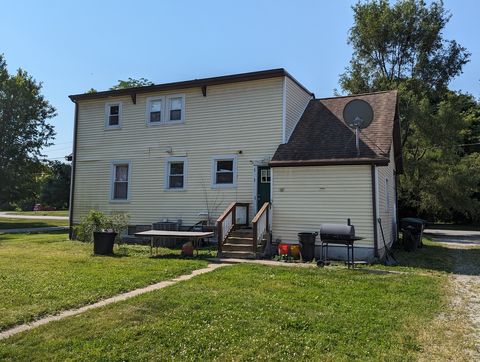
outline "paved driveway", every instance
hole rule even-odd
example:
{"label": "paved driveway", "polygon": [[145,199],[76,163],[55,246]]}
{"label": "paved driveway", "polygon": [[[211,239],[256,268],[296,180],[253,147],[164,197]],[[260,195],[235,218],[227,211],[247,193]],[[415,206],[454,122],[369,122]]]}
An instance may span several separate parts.
{"label": "paved driveway", "polygon": [[431,237],[435,242],[448,243],[460,244],[465,245],[480,245],[480,231],[454,230],[425,229],[424,234]]}
{"label": "paved driveway", "polygon": [[7,212],[0,212],[0,218],[6,218],[25,219],[29,219],[56,220],[67,220],[70,218],[67,216],[51,216],[31,215],[21,215],[11,214]]}

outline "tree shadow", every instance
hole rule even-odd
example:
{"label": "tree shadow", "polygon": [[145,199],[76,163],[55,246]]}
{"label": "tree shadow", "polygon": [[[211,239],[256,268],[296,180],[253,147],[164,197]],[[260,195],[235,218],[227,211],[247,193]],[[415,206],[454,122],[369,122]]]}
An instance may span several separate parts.
{"label": "tree shadow", "polygon": [[156,259],[174,259],[191,260],[198,259],[205,260],[216,256],[216,249],[210,248],[200,248],[198,255],[195,250],[193,256],[186,256],[181,254],[180,249],[170,249],[162,248],[160,252],[157,255],[154,247],[153,254],[149,258]]}
{"label": "tree shadow", "polygon": [[454,248],[437,244],[428,244],[414,252],[408,252],[401,250],[395,250],[395,256],[400,266],[419,268],[428,270],[432,270],[463,275],[480,275],[480,248]]}

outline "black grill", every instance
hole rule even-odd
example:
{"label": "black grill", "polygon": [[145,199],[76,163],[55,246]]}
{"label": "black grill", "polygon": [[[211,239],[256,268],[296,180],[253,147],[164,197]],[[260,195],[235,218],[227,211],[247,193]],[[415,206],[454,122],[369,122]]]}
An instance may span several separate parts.
{"label": "black grill", "polygon": [[355,240],[355,229],[353,225],[343,224],[338,224],[329,223],[325,224],[320,224],[320,240],[339,241],[350,241]]}
{"label": "black grill", "polygon": [[363,239],[355,236],[355,230],[354,226],[350,224],[350,219],[348,219],[348,224],[337,224],[329,223],[320,225],[320,230],[319,234],[321,243],[321,259],[317,263],[319,266],[328,264],[328,250],[329,244],[340,244],[346,246],[347,250],[347,266],[354,268],[354,241]]}

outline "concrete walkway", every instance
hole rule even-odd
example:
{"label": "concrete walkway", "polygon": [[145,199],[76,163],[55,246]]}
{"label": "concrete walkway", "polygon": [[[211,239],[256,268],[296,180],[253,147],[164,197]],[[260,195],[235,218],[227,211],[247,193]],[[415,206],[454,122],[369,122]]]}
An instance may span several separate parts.
{"label": "concrete walkway", "polygon": [[60,226],[56,227],[47,227],[27,228],[6,229],[0,229],[0,234],[21,233],[43,232],[60,231],[68,230],[70,228],[67,226]]}
{"label": "concrete walkway", "polygon": [[163,281],[146,287],[137,289],[108,298],[95,303],[78,308],[63,311],[56,315],[49,316],[30,323],[19,325],[1,332],[0,333],[0,341],[22,332],[30,330],[39,326],[83,313],[89,310],[99,308],[114,303],[126,300],[136,296],[160,289],[191,279],[196,276],[210,272],[222,267],[227,266],[232,264],[210,264],[205,268],[194,270],[191,274],[183,275],[170,280]]}
{"label": "concrete walkway", "polygon": [[0,218],[6,218],[27,219],[32,219],[53,220],[67,220],[70,218],[67,216],[51,216],[31,215],[22,215],[12,214],[8,212],[0,212]]}

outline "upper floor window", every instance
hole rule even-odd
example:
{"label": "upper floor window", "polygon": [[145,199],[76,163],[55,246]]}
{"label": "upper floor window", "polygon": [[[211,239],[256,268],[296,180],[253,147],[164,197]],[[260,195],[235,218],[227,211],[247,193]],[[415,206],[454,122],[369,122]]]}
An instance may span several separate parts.
{"label": "upper floor window", "polygon": [[218,188],[227,187],[236,187],[237,167],[237,161],[235,155],[228,155],[226,156],[218,156],[213,159],[212,166],[212,187]]}
{"label": "upper floor window", "polygon": [[163,97],[159,97],[157,98],[149,98],[147,102],[147,123],[155,124],[159,124],[162,122],[163,118],[163,109],[164,99]]}
{"label": "upper floor window", "polygon": [[120,102],[116,103],[107,103],[105,109],[105,127],[106,129],[113,128],[121,128],[122,110],[122,104],[123,103]]}
{"label": "upper floor window", "polygon": [[147,125],[156,125],[172,123],[180,123],[184,121],[184,108],[185,98],[183,94],[181,95],[175,95],[152,97],[147,98],[147,110],[146,119]]}
{"label": "upper floor window", "polygon": [[172,157],[167,159],[166,166],[166,189],[173,189],[182,190],[186,188],[187,161],[186,157]]}
{"label": "upper floor window", "polygon": [[182,95],[176,95],[172,96],[168,96],[167,99],[168,116],[167,121],[170,122],[182,122],[184,118],[184,96]]}
{"label": "upper floor window", "polygon": [[130,167],[130,161],[115,161],[112,163],[111,180],[111,201],[128,201],[129,199]]}

